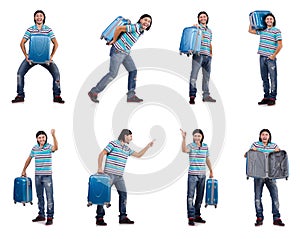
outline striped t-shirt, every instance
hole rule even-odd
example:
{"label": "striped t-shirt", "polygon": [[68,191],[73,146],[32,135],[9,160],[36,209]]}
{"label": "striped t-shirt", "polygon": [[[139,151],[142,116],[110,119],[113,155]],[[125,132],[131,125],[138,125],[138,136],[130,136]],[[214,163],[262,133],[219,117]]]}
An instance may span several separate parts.
{"label": "striped t-shirt", "polygon": [[251,147],[251,148],[255,147],[258,151],[265,153],[267,153],[274,152],[277,147],[278,147],[277,144],[271,142],[266,145],[266,146],[260,141],[256,142],[254,142]]}
{"label": "striped t-shirt", "polygon": [[126,25],[126,32],[121,33],[121,34],[118,40],[113,44],[117,50],[122,51],[120,52],[130,53],[130,50],[133,45],[139,38],[143,33],[144,31],[141,26],[142,25],[138,23],[136,24],[130,24]]}
{"label": "striped t-shirt", "polygon": [[30,157],[35,158],[35,175],[52,175],[52,145],[48,143],[47,143],[41,148],[38,144],[33,147],[30,154]]}
{"label": "striped t-shirt", "polygon": [[207,26],[203,26],[201,23],[199,26],[200,30],[201,28],[202,34],[202,38],[201,43],[200,54],[201,54],[205,55],[210,56],[211,52],[211,46],[212,36],[212,32]]}
{"label": "striped t-shirt", "polygon": [[105,148],[108,154],[107,154],[104,171],[106,173],[110,173],[116,175],[123,176],[124,172],[124,168],[125,168],[128,157],[134,153],[134,151],[129,148],[125,143],[123,146],[119,140],[114,140],[116,141],[111,141]]}
{"label": "striped t-shirt", "polygon": [[259,45],[258,54],[262,55],[267,57],[273,55],[276,50],[278,45],[278,41],[281,40],[282,40],[281,31],[278,29],[274,27],[272,27],[261,31],[257,31],[257,35],[258,33],[260,36],[260,41]]}
{"label": "striped t-shirt", "polygon": [[23,37],[24,38],[28,40],[30,40],[31,35],[37,34],[39,35],[43,35],[47,36],[51,39],[55,38],[55,36],[52,30],[52,29],[45,25],[43,25],[40,31],[36,25],[33,26],[27,29]]}
{"label": "striped t-shirt", "polygon": [[188,144],[187,146],[190,151],[189,154],[189,169],[188,174],[191,175],[206,175],[206,159],[209,155],[209,152],[207,144],[203,143],[202,142],[202,146],[199,147],[195,142]]}

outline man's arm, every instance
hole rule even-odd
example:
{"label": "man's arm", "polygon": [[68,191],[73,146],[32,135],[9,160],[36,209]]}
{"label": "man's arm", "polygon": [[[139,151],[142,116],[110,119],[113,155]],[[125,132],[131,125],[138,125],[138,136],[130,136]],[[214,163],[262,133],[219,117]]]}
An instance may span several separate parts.
{"label": "man's arm", "polygon": [[249,27],[248,32],[252,34],[257,34],[256,30],[254,28],[253,30],[250,24]]}
{"label": "man's arm", "polygon": [[107,155],[107,151],[106,150],[102,150],[98,157],[98,168],[97,173],[98,173],[102,174],[104,171],[102,167],[104,155],[105,156]]}
{"label": "man's arm", "polygon": [[53,58],[56,51],[58,47],[58,43],[56,39],[57,38],[55,38],[51,39],[51,40],[53,44],[53,47],[52,52],[50,56],[50,60],[51,62]]}
{"label": "man's arm", "polygon": [[147,144],[145,148],[144,147],[141,151],[137,152],[135,152],[131,155],[138,158],[139,158],[143,156],[149,148],[153,146],[155,140],[152,140],[151,142]]}
{"label": "man's arm", "polygon": [[116,31],[115,29],[113,40],[111,42],[110,41],[108,45],[112,45],[114,43],[118,40],[118,38],[122,32],[126,32],[126,26],[124,25],[125,26],[120,26],[116,27]]}
{"label": "man's arm", "polygon": [[208,156],[206,159],[206,165],[208,166],[210,173],[209,178],[213,178],[213,172],[211,162]]}
{"label": "man's arm", "polygon": [[53,141],[52,152],[56,152],[54,151],[58,150],[58,144],[55,134],[55,129],[52,129],[51,132],[52,138],[53,136]]}
{"label": "man's arm", "polygon": [[24,167],[22,171],[22,174],[21,175],[25,177],[26,177],[26,170],[30,163],[32,158],[33,157],[29,156],[26,161]]}
{"label": "man's arm", "polygon": [[272,53],[274,54],[268,57],[273,60],[277,57],[276,56],[280,51],[282,47],[282,40],[278,40],[280,41],[277,41],[278,45],[274,53]]}
{"label": "man's arm", "polygon": [[187,153],[191,152],[190,151],[188,147],[186,145],[186,132],[184,132],[181,128],[180,131],[181,129],[182,139],[182,152]]}
{"label": "man's arm", "polygon": [[27,42],[27,39],[23,38],[22,39],[20,43],[20,46],[23,53],[25,57],[26,61],[30,63],[27,52],[26,51],[25,43]]}

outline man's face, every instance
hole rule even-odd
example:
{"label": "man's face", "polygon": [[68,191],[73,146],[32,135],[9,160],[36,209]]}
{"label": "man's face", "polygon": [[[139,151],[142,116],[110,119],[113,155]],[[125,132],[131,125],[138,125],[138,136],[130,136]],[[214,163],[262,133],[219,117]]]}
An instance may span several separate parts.
{"label": "man's face", "polygon": [[139,21],[141,25],[144,30],[146,29],[150,26],[151,22],[151,18],[147,17],[143,18]]}
{"label": "man's face", "polygon": [[40,146],[44,146],[44,145],[46,141],[46,136],[44,135],[39,135],[37,138],[37,140]]}
{"label": "man's face", "polygon": [[125,143],[129,144],[130,141],[132,141],[132,135],[131,134],[129,135],[125,135],[124,140]]}
{"label": "man's face", "polygon": [[274,18],[271,16],[267,16],[269,17],[266,17],[265,21],[267,25],[267,27],[272,27],[274,23]]}
{"label": "man's face", "polygon": [[206,24],[208,19],[206,14],[200,14],[199,18],[198,19],[201,24],[205,25]]}
{"label": "man's face", "polygon": [[38,13],[34,16],[34,20],[37,25],[39,25],[43,24],[44,19],[44,15],[42,13]]}
{"label": "man's face", "polygon": [[198,144],[200,144],[200,143],[202,139],[202,135],[199,133],[195,133],[193,136],[193,141]]}
{"label": "man's face", "polygon": [[270,137],[269,133],[264,131],[265,132],[262,132],[260,136],[263,143],[268,143]]}

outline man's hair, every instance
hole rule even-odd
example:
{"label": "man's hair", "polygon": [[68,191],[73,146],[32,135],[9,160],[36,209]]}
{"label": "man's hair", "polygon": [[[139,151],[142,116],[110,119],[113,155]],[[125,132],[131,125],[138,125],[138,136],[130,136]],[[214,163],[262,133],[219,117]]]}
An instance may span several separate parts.
{"label": "man's hair", "polygon": [[200,23],[199,18],[201,14],[205,14],[207,17],[206,25],[207,23],[208,25],[209,18],[208,14],[204,11],[200,11],[202,12],[199,12],[197,17],[199,25]]}
{"label": "man's hair", "polygon": [[197,133],[201,134],[202,136],[202,138],[200,142],[202,146],[202,143],[204,139],[204,134],[202,130],[200,129],[195,129],[192,134],[193,136]]}
{"label": "man's hair", "polygon": [[269,14],[265,15],[263,19],[265,23],[267,17],[271,16],[271,18],[272,16],[274,20],[273,24],[273,27],[276,26],[276,21],[275,16],[271,13],[267,13]]}
{"label": "man's hair", "polygon": [[150,25],[144,30],[148,30],[146,31],[150,30],[152,23],[152,17],[148,14],[144,14],[139,18],[138,23],[140,23],[141,19],[146,18],[147,17],[151,19]]}
{"label": "man's hair", "polygon": [[[45,24],[46,17],[44,12],[41,10],[37,10],[36,12],[35,10],[34,17],[35,18],[36,14],[40,13],[43,14],[44,17],[43,24]],[[34,18],[34,20],[35,24],[36,22]]]}
{"label": "man's hair", "polygon": [[259,141],[262,142],[261,135],[263,132],[267,132],[269,134],[269,138],[268,143],[272,142],[271,141],[271,132],[267,129],[262,129],[259,134]]}
{"label": "man's hair", "polygon": [[124,143],[125,137],[125,136],[130,135],[132,135],[132,132],[128,129],[123,129],[120,134],[118,138],[119,141],[123,141]]}
{"label": "man's hair", "polygon": [[[47,136],[46,137],[45,145],[47,142],[47,138],[48,140],[47,134],[43,131],[38,131],[36,134],[36,138],[38,138],[38,136],[43,135]],[[38,140],[37,143],[39,144]]]}

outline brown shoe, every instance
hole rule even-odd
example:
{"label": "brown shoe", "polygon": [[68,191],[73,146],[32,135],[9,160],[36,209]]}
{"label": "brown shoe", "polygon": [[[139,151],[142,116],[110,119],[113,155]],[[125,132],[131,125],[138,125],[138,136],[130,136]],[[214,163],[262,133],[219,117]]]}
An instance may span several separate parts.
{"label": "brown shoe", "polygon": [[34,222],[45,221],[45,217],[39,215],[34,219],[31,221]]}

